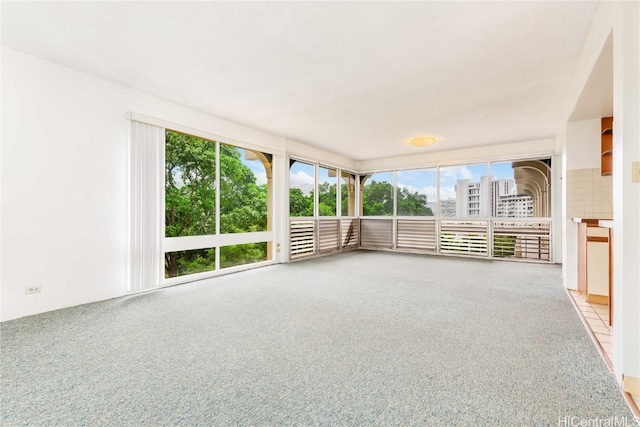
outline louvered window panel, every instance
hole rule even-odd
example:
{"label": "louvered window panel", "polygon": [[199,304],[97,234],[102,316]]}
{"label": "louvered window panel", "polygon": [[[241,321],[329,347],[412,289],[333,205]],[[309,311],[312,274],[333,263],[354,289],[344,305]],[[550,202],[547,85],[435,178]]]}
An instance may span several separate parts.
{"label": "louvered window panel", "polygon": [[393,247],[393,219],[374,219],[366,218],[368,219],[361,218],[360,222],[361,244],[362,247],[391,248]]}
{"label": "louvered window panel", "polygon": [[550,261],[550,221],[493,221],[493,257]]}
{"label": "louvered window panel", "polygon": [[397,248],[401,249],[434,252],[436,251],[436,219],[397,219]]}
{"label": "louvered window panel", "polygon": [[354,249],[358,247],[359,243],[359,224],[358,219],[352,218],[354,219],[341,219],[341,227],[342,249]]}
{"label": "louvered window panel", "polygon": [[441,220],[440,239],[440,252],[445,254],[468,255],[482,255],[486,256],[488,254],[487,241],[487,221],[467,221]]}
{"label": "louvered window panel", "polygon": [[290,221],[290,258],[294,259],[315,254],[315,221]]}
{"label": "louvered window panel", "polygon": [[333,219],[329,220],[323,219],[319,221],[319,239],[318,237],[319,245],[319,253],[326,253],[338,251],[340,246],[339,233],[339,219]]}

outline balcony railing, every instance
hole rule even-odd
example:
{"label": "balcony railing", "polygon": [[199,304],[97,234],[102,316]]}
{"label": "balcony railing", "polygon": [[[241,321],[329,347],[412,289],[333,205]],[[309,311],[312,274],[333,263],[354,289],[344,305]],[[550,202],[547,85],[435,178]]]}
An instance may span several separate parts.
{"label": "balcony railing", "polygon": [[551,220],[547,218],[471,219],[462,219],[423,217],[393,217],[334,218],[290,218],[290,259],[359,248],[382,249],[409,252],[427,253],[550,262],[552,258],[551,253]]}
{"label": "balcony railing", "polygon": [[507,220],[492,220],[493,250],[493,257],[537,260],[550,261],[551,257],[550,244],[550,220]]}
{"label": "balcony railing", "polygon": [[359,245],[359,234],[360,228],[357,218],[324,218],[320,219],[308,218],[290,218],[290,259],[295,259],[344,250],[357,249]]}

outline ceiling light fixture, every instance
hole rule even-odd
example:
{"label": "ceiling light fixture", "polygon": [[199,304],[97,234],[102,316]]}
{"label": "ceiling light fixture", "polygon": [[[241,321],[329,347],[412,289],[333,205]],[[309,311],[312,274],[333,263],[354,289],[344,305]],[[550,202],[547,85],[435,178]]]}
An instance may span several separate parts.
{"label": "ceiling light fixture", "polygon": [[417,147],[425,147],[430,145],[436,142],[436,138],[433,136],[417,136],[419,137],[414,137],[409,139],[407,142],[410,145]]}

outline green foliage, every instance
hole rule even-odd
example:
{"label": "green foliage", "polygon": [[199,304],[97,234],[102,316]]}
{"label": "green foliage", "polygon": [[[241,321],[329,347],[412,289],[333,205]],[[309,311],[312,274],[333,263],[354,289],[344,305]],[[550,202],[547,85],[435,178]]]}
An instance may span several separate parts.
{"label": "green foliage", "polygon": [[364,186],[363,193],[363,216],[389,216],[393,215],[393,185],[387,182],[379,182],[372,180]]}
{"label": "green foliage", "polygon": [[205,235],[215,233],[215,143],[207,140],[178,133],[166,131],[165,186],[165,237]]}
{"label": "green foliage", "polygon": [[221,181],[220,185],[221,197],[220,207],[221,233],[233,233],[263,231],[267,230],[267,184],[257,185],[254,173],[248,167],[242,163],[239,150],[229,145],[220,144],[220,155]]}
{"label": "green foliage", "polygon": [[239,245],[227,246],[220,248],[220,267],[224,268],[262,261],[266,261],[267,243],[265,242],[261,242],[259,243],[245,244]]}
{"label": "green foliage", "polygon": [[313,216],[314,201],[313,192],[308,196],[305,196],[302,191],[298,188],[290,188],[289,192],[290,216],[294,217],[309,216]]}
{"label": "green foliage", "polygon": [[[216,222],[215,189],[216,163],[215,142],[167,130],[166,134],[165,189],[165,228],[167,237],[206,235],[215,234]],[[242,161],[239,149],[220,143],[220,233],[232,233],[262,231],[267,230],[267,185],[257,185],[254,173]],[[165,277],[172,277],[215,269],[215,249],[210,249],[165,253]],[[221,249],[221,266],[242,264],[266,259],[266,244],[239,245],[226,247]]]}
{"label": "green foliage", "polygon": [[494,235],[493,239],[494,241],[493,252],[493,256],[498,257],[511,257],[515,255],[516,236],[500,235]]}
{"label": "green foliage", "polygon": [[[393,186],[391,183],[372,180],[364,186],[363,195],[363,214],[366,216],[389,216],[393,215]],[[411,191],[407,188],[399,187],[397,191],[398,200],[397,205],[397,214],[400,216],[433,216],[432,209],[427,206],[427,199],[426,195]]]}
{"label": "green foliage", "polygon": [[[215,248],[210,248],[208,249],[204,249],[184,251],[174,252],[165,254],[165,278],[171,277],[175,277],[178,275],[186,275],[209,271],[215,268]],[[173,262],[175,266],[170,265]],[[176,272],[172,275],[170,274]]]}
{"label": "green foliage", "polygon": [[427,206],[427,196],[423,194],[419,194],[418,192],[412,192],[408,189],[399,187],[397,194],[398,198],[397,207],[398,216],[434,216],[431,208]]}
{"label": "green foliage", "polygon": [[319,185],[319,216],[336,216],[337,209],[336,188],[336,183],[331,184],[327,182],[324,182]]}
{"label": "green foliage", "polygon": [[[290,212],[290,217],[298,217],[313,216],[314,198],[314,193],[312,190],[307,197],[299,188],[290,188],[289,192]],[[319,185],[319,202],[318,211],[320,216],[337,216],[336,184],[325,182]],[[347,203],[348,198],[346,185],[341,185],[342,209],[342,215],[347,215],[348,209]]]}

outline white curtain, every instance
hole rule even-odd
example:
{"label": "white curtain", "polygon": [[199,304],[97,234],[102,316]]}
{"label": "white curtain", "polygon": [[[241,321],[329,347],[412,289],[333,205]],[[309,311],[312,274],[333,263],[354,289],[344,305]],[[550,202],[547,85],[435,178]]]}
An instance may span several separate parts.
{"label": "white curtain", "polygon": [[163,267],[162,236],[163,225],[165,150],[165,129],[163,128],[131,120],[130,127],[129,182],[130,182],[129,221],[130,256],[128,292],[133,292],[157,287],[161,284]]}

